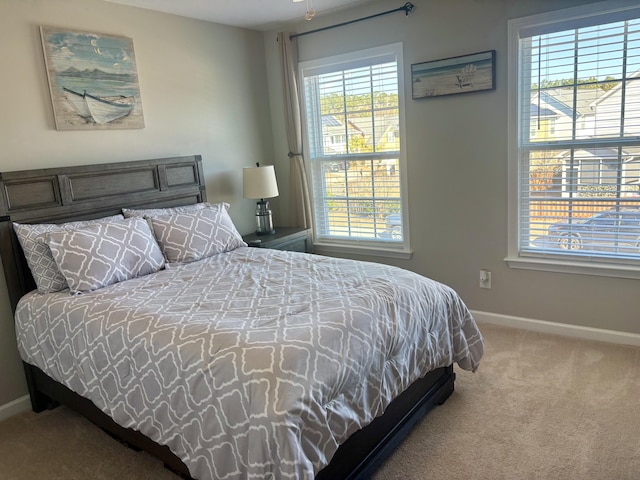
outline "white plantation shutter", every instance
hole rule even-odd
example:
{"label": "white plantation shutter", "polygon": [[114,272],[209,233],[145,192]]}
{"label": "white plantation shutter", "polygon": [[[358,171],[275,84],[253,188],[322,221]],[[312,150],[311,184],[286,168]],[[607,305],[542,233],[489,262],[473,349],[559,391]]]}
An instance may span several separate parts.
{"label": "white plantation shutter", "polygon": [[403,208],[401,146],[400,116],[402,105],[399,84],[401,45],[394,45],[322,60],[302,63],[300,68],[304,93],[304,105],[306,134],[305,153],[309,161],[316,242],[354,243],[392,249],[402,249],[406,247]]}
{"label": "white plantation shutter", "polygon": [[640,7],[614,9],[604,12],[576,15],[574,10],[571,16],[563,19],[561,11],[548,22],[520,22],[518,33],[517,153],[518,157],[518,255],[584,262],[608,262],[640,265]]}

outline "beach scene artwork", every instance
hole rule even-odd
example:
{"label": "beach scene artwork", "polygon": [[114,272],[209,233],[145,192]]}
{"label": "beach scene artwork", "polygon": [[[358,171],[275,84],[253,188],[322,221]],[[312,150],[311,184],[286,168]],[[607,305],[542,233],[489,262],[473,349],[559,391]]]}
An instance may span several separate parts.
{"label": "beach scene artwork", "polygon": [[144,120],[133,43],[130,38],[119,36],[62,29],[41,26],[40,29],[56,127],[59,130],[132,129],[144,128]]}
{"label": "beach scene artwork", "polygon": [[416,99],[495,89],[495,50],[434,61],[420,63],[411,65],[412,98]]}

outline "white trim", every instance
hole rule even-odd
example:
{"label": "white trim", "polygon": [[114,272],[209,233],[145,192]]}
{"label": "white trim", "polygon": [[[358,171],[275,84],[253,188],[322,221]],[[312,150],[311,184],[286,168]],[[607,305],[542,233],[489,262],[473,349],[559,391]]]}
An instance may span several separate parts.
{"label": "white trim", "polygon": [[507,257],[505,260],[510,268],[564,273],[590,275],[620,278],[640,279],[640,268],[628,265],[600,263],[595,262],[588,264],[576,262],[556,260],[544,258],[522,257]]}
{"label": "white trim", "polygon": [[343,244],[328,244],[314,243],[313,248],[313,253],[320,254],[330,254],[334,253],[351,254],[403,259],[410,259],[414,251],[401,249],[396,250],[388,249],[384,249],[381,247],[351,246]]}
{"label": "white trim", "polygon": [[21,413],[30,409],[31,407],[30,398],[28,394],[24,396],[0,406],[0,421],[5,420],[17,414]]}
{"label": "white trim", "polygon": [[509,257],[518,257],[518,236],[520,229],[520,200],[521,194],[519,180],[520,172],[519,151],[518,147],[519,139],[518,127],[519,123],[519,98],[521,86],[518,80],[519,58],[519,23],[522,19],[508,21],[508,26],[507,81],[507,123],[508,157],[507,172],[508,176],[507,191],[508,196],[507,209],[507,225],[508,229],[507,250]]}
{"label": "white trim", "polygon": [[474,318],[480,325],[484,323],[522,329],[544,333],[559,335],[588,340],[593,340],[616,344],[640,347],[640,334],[596,328],[538,320],[480,311],[471,311]]}

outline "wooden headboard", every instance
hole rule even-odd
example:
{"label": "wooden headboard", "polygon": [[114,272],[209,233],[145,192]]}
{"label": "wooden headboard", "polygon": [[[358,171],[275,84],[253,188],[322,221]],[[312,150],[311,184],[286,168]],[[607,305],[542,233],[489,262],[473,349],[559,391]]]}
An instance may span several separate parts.
{"label": "wooden headboard", "polygon": [[121,213],[122,208],[138,208],[179,206],[206,201],[206,193],[200,155],[180,157],[67,167],[17,171],[0,173],[0,251],[11,304],[13,311],[22,296],[35,288],[35,284],[12,226],[12,222],[25,223],[59,223],[97,218]]}

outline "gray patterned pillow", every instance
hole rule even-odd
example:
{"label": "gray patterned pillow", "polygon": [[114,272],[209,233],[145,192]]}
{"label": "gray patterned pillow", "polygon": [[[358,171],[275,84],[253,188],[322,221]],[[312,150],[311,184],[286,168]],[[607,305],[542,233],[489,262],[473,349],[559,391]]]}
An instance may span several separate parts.
{"label": "gray patterned pillow", "polygon": [[47,243],[58,266],[65,278],[72,293],[95,290],[108,285],[159,271],[164,265],[164,257],[146,221],[140,218],[131,218],[120,222],[104,223],[69,231],[50,232],[47,236]]}
{"label": "gray patterned pillow", "polygon": [[61,224],[22,224],[14,223],[13,226],[23,250],[26,260],[36,284],[39,293],[49,293],[58,291],[68,288],[68,284],[58,268],[45,239],[48,232],[57,231],[67,231],[100,223],[116,221],[125,219],[122,215],[116,215],[93,220],[72,222]]}
{"label": "gray patterned pillow", "polygon": [[143,217],[147,218],[170,215],[180,213],[191,213],[206,208],[212,207],[213,205],[205,202],[203,203],[198,203],[184,206],[164,208],[144,209],[131,209],[123,208],[122,212],[125,218],[138,217]]}
{"label": "gray patterned pillow", "polygon": [[166,259],[170,263],[184,263],[191,262],[217,254],[233,250],[242,246],[247,246],[238,232],[227,212],[228,204],[222,203],[191,213],[180,213],[172,215],[150,218],[155,236],[161,247]]}

